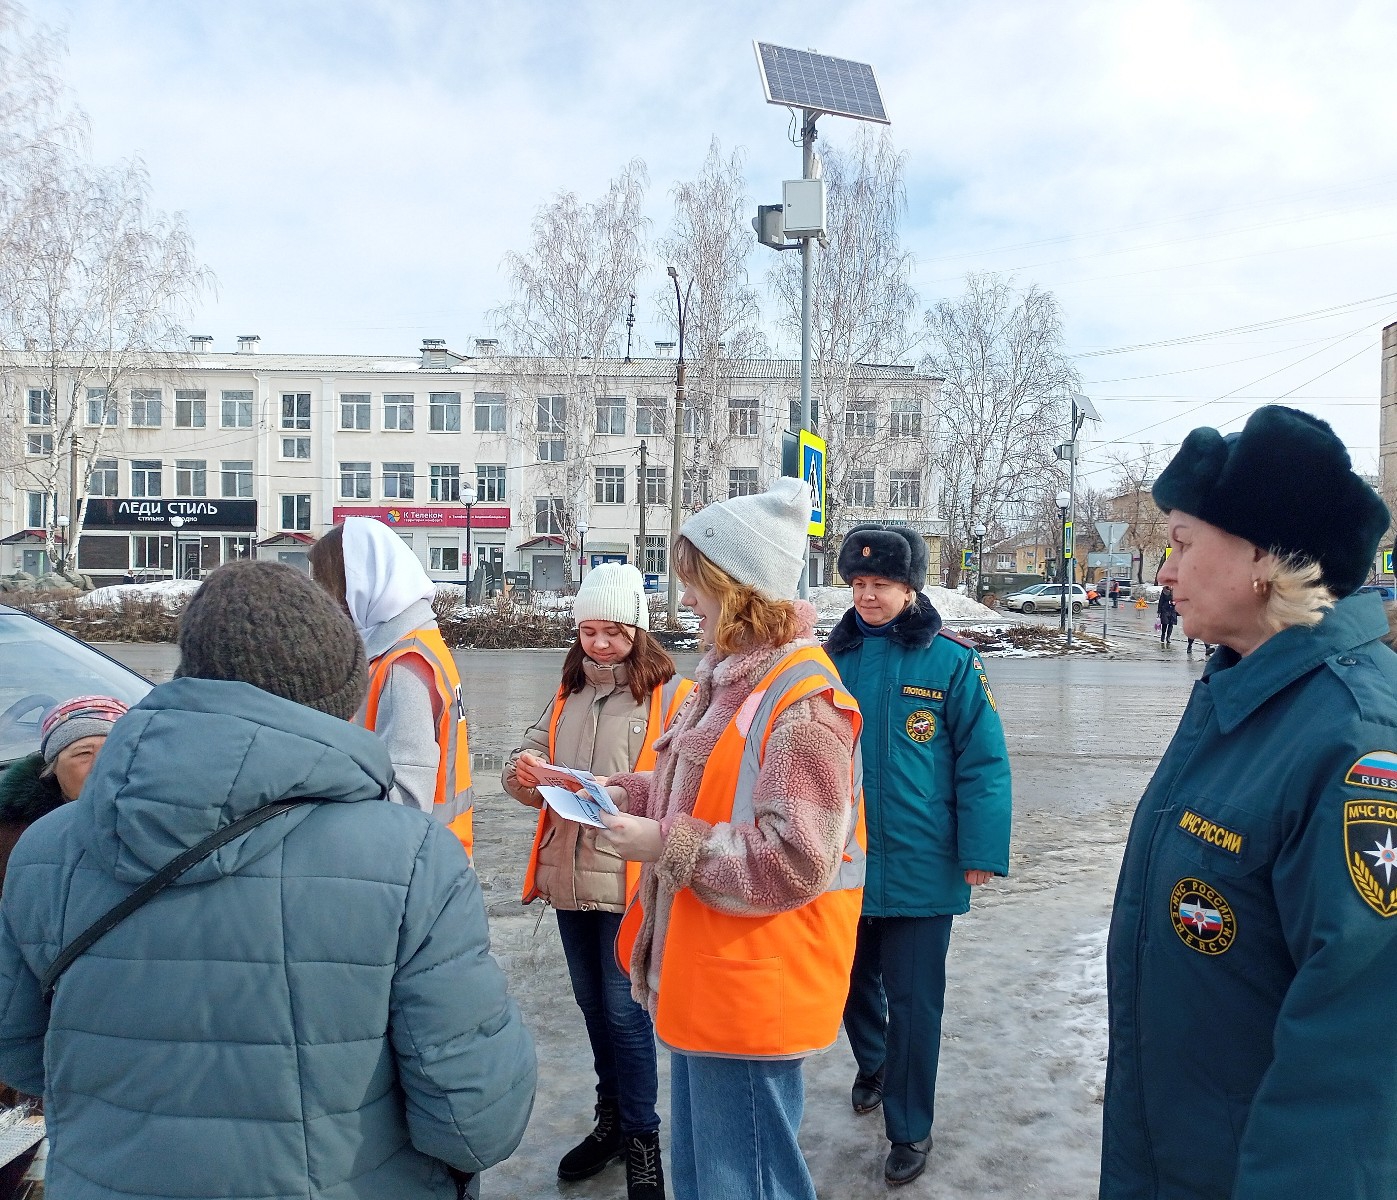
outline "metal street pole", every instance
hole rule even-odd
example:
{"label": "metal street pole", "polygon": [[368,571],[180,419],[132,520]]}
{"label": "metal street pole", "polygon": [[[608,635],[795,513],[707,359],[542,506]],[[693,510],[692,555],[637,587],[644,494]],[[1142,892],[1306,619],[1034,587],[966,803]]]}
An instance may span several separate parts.
{"label": "metal street pole", "polygon": [[640,473],[639,502],[639,546],[637,556],[642,577],[645,575],[647,558],[646,525],[647,448],[646,439],[641,439],[639,449]]}
{"label": "metal street pole", "polygon": [[[800,404],[801,430],[813,432],[811,394],[811,303],[814,249],[814,237],[804,237],[802,242],[801,349]],[[802,140],[802,179],[814,179],[814,147],[817,112],[803,109]],[[799,585],[799,596],[807,599],[809,594],[809,537],[805,541],[802,570]]]}
{"label": "metal street pole", "polygon": [[986,525],[978,524],[974,531],[977,541],[976,555],[977,577],[977,585],[975,598],[977,602],[983,602],[983,560],[982,556],[983,546],[983,539],[987,531]]}
{"label": "metal street pole", "polygon": [[666,563],[668,590],[668,620],[670,628],[676,628],[679,593],[678,579],[673,560],[674,550],[680,535],[680,502],[682,491],[683,422],[685,401],[685,322],[688,298],[692,285],[692,279],[681,295],[677,268],[671,265],[667,269],[675,287],[678,331],[678,355],[673,440],[673,460],[672,465],[670,531]]}

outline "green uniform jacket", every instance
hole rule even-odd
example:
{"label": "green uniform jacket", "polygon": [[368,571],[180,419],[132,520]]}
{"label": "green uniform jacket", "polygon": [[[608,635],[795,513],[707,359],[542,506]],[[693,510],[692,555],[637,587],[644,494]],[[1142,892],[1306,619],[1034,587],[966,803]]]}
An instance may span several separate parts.
{"label": "green uniform jacket", "polygon": [[1316,628],[1288,628],[1242,659],[1226,647],[1214,653],[1137,811],[1124,858],[1109,938],[1110,1044],[1105,1097],[1101,1196],[1107,1200],[1309,1200],[1397,1195],[1397,1078],[1392,1069],[1394,1003],[1389,992],[1397,975],[1397,656],[1381,641],[1389,626],[1377,595],[1345,598]]}
{"label": "green uniform jacket", "polygon": [[920,917],[968,912],[970,891],[963,872],[974,869],[1008,875],[1011,820],[1011,775],[1003,728],[977,651],[941,630],[941,618],[926,596],[919,593],[914,607],[897,619],[888,635],[864,638],[851,609],[834,629],[825,646],[861,711],[868,858],[862,915],[869,917]]}

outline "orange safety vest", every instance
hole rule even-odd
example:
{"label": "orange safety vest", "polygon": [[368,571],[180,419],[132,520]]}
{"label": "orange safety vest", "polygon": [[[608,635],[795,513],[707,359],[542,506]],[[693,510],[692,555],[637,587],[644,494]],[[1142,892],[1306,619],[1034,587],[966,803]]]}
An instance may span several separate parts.
{"label": "orange safety vest", "polygon": [[[656,756],[653,744],[670,725],[695,686],[693,681],[676,674],[668,681],[652,690],[644,743],[632,769],[637,772],[653,770]],[[539,852],[546,829],[548,809],[546,803],[541,809],[523,887],[522,902],[528,904],[539,896],[535,880]],[[557,728],[568,696],[560,688],[552,707],[548,735],[549,761],[555,760]],[[626,862],[626,895],[628,904],[638,887],[641,863]]]}
{"label": "orange safety vest", "polygon": [[[822,894],[795,910],[760,916],[725,914],[703,904],[688,887],[676,893],[669,920],[659,982],[656,1030],[664,1044],[681,1052],[741,1057],[801,1057],[835,1042],[848,992],[866,867],[866,842],[862,798],[862,762],[857,740],[863,722],[855,698],[844,689],[836,668],[822,649],[812,646],[789,653],[769,671],[725,729],[706,763],[693,816],[711,824],[753,824],[754,796],[766,743],[777,716],[793,703],[826,691],[851,722],[856,740],[850,783],[853,805],[840,868]],[[618,960],[627,972],[642,913],[638,899],[627,911],[617,943]]]}
{"label": "orange safety vest", "polygon": [[370,664],[370,675],[364,722],[366,729],[375,730],[381,697],[393,664],[408,655],[417,655],[431,668],[440,714],[436,733],[439,755],[432,815],[456,834],[470,856],[473,852],[473,794],[466,718],[459,675],[450,652],[436,627],[425,627],[411,631]]}

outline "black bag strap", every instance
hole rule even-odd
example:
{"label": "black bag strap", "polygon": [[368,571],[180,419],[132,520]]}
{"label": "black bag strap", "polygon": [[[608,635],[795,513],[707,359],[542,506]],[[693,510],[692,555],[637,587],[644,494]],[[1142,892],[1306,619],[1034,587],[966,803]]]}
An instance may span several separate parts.
{"label": "black bag strap", "polygon": [[41,992],[45,1002],[50,1003],[58,979],[77,958],[124,920],[190,869],[232,840],[273,818],[302,804],[325,802],[316,797],[273,802],[257,808],[222,828],[174,858],[64,947],[40,979]]}

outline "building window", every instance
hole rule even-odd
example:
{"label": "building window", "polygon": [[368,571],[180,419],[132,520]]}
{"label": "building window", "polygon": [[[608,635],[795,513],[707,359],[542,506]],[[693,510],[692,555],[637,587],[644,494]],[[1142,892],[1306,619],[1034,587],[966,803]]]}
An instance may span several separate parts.
{"label": "building window", "polygon": [[649,397],[637,398],[636,411],[635,433],[640,436],[665,436],[667,403],[666,398]]}
{"label": "building window", "polygon": [[602,466],[595,468],[594,500],[599,504],[625,504],[625,468],[618,466]]}
{"label": "building window", "polygon": [[311,437],[281,437],[281,455],[282,459],[307,460],[311,459]]}
{"label": "building window", "polygon": [[684,432],[686,436],[707,436],[709,431],[709,413],[707,409],[699,406],[692,400],[686,399],[682,409]]}
{"label": "building window", "polygon": [[446,502],[460,502],[460,467],[455,464],[433,464],[429,466],[430,489],[430,497],[433,501]]}
{"label": "building window", "polygon": [[430,561],[430,569],[435,572],[450,573],[456,573],[460,571],[460,549],[458,545],[431,545],[429,549]]}
{"label": "building window", "polygon": [[117,460],[111,458],[95,460],[88,487],[88,495],[98,497],[117,497],[119,489]]}
{"label": "building window", "polygon": [[857,398],[847,402],[845,408],[845,435],[851,438],[872,439],[876,434],[877,417],[875,401]]}
{"label": "building window", "polygon": [[341,393],[340,398],[340,429],[344,431],[368,431],[371,427],[371,396],[365,393]]}
{"label": "building window", "polygon": [[371,498],[371,466],[369,462],[340,462],[340,477],[339,496],[343,499],[351,499],[366,500]]}
{"label": "building window", "polygon": [[48,524],[49,506],[50,498],[49,494],[38,492],[26,492],[27,528],[46,528]]}
{"label": "building window", "polygon": [[708,468],[685,468],[683,472],[682,505],[690,508],[707,506],[710,502],[710,472]]}
{"label": "building window", "polygon": [[281,498],[281,530],[308,532],[311,526],[311,496],[307,494],[283,494]]}
{"label": "building window", "polygon": [[30,433],[26,435],[25,448],[26,455],[52,457],[54,450],[54,435],[50,433]]}
{"label": "building window", "polygon": [[664,505],[668,503],[667,496],[667,473],[664,467],[645,467],[643,482],[643,496],[645,504]]}
{"label": "building window", "polygon": [[86,389],[87,403],[87,424],[93,426],[116,426],[118,422],[116,399],[108,394],[108,389],[104,387],[92,387]]}
{"label": "building window", "polygon": [[252,428],[253,395],[251,391],[241,390],[224,390],[221,395],[221,419],[220,423],[222,428]]}
{"label": "building window", "polygon": [[130,393],[130,427],[149,428],[161,427],[162,422],[162,405],[160,389],[132,389]]}
{"label": "building window", "polygon": [[598,435],[624,435],[626,431],[627,406],[625,397],[600,397],[596,404],[596,431]]}
{"label": "building window", "polygon": [[650,574],[667,574],[667,537],[663,535],[646,535],[643,559],[643,573]]}
{"label": "building window", "polygon": [[890,435],[895,438],[916,439],[922,436],[922,421],[921,402],[917,399],[894,399],[891,403]]}
{"label": "building window", "polygon": [[229,562],[252,557],[252,538],[248,536],[225,536],[223,540],[224,547],[223,562]]}
{"label": "building window", "polygon": [[162,535],[137,535],[132,537],[132,568],[151,571],[173,571],[173,538]]}
{"label": "building window", "polygon": [[246,460],[221,461],[220,488],[222,498],[251,498],[253,494],[253,462]]}
{"label": "building window", "polygon": [[385,394],[383,398],[384,408],[383,426],[385,431],[410,431],[414,429],[415,408],[413,394]]}
{"label": "building window", "polygon": [[996,561],[996,570],[1003,572],[1012,572],[1016,565],[1013,559],[1007,555],[1000,554]]}
{"label": "building window", "polygon": [[187,497],[205,497],[207,493],[207,465],[205,460],[176,460],[175,469],[175,495]]}
{"label": "building window", "polygon": [[177,390],[175,394],[175,428],[206,428],[206,392],[202,390]]}
{"label": "building window", "polygon": [[32,389],[27,390],[27,400],[26,423],[35,426],[48,426],[53,424],[54,415],[51,397],[47,389]]}
{"label": "building window", "polygon": [[415,485],[414,478],[415,464],[410,462],[383,462],[383,496],[387,499],[395,499],[406,500],[415,498]]}
{"label": "building window", "polygon": [[476,393],[474,397],[474,431],[485,433],[501,433],[505,431],[505,398],[504,394]]}
{"label": "building window", "polygon": [[429,427],[431,431],[442,432],[461,432],[461,398],[459,392],[441,393],[429,393]]}
{"label": "building window", "polygon": [[[792,431],[798,431],[802,428],[800,417],[801,406],[799,397],[789,402],[789,421],[788,428]],[[819,427],[819,408],[818,397],[811,397],[811,429],[817,431]]]}
{"label": "building window", "polygon": [[918,472],[892,472],[890,475],[889,506],[895,508],[919,508],[921,504],[921,480]]}
{"label": "building window", "polygon": [[565,425],[566,417],[566,396],[538,396],[536,410],[538,437],[538,457],[540,461],[563,461],[566,453]]}
{"label": "building window", "polygon": [[758,482],[758,468],[734,468],[729,470],[729,498],[758,494],[760,489]]}
{"label": "building window", "polygon": [[281,397],[281,428],[285,430],[311,430],[311,397],[309,393],[283,393]]}
{"label": "building window", "polygon": [[162,464],[160,460],[133,460],[131,464],[131,496],[138,498],[154,498],[162,496],[161,479]]}
{"label": "building window", "polygon": [[483,464],[476,467],[477,502],[502,503],[506,501],[506,467],[501,464]]}
{"label": "building window", "polygon": [[535,502],[536,511],[535,522],[535,533],[543,535],[562,535],[564,508],[563,500],[556,498],[537,498]]}
{"label": "building window", "polygon": [[851,471],[847,503],[853,507],[874,507],[876,503],[876,479],[874,470]]}
{"label": "building window", "polygon": [[731,436],[742,437],[754,437],[758,436],[759,409],[757,399],[753,397],[733,397],[728,402],[728,431]]}

